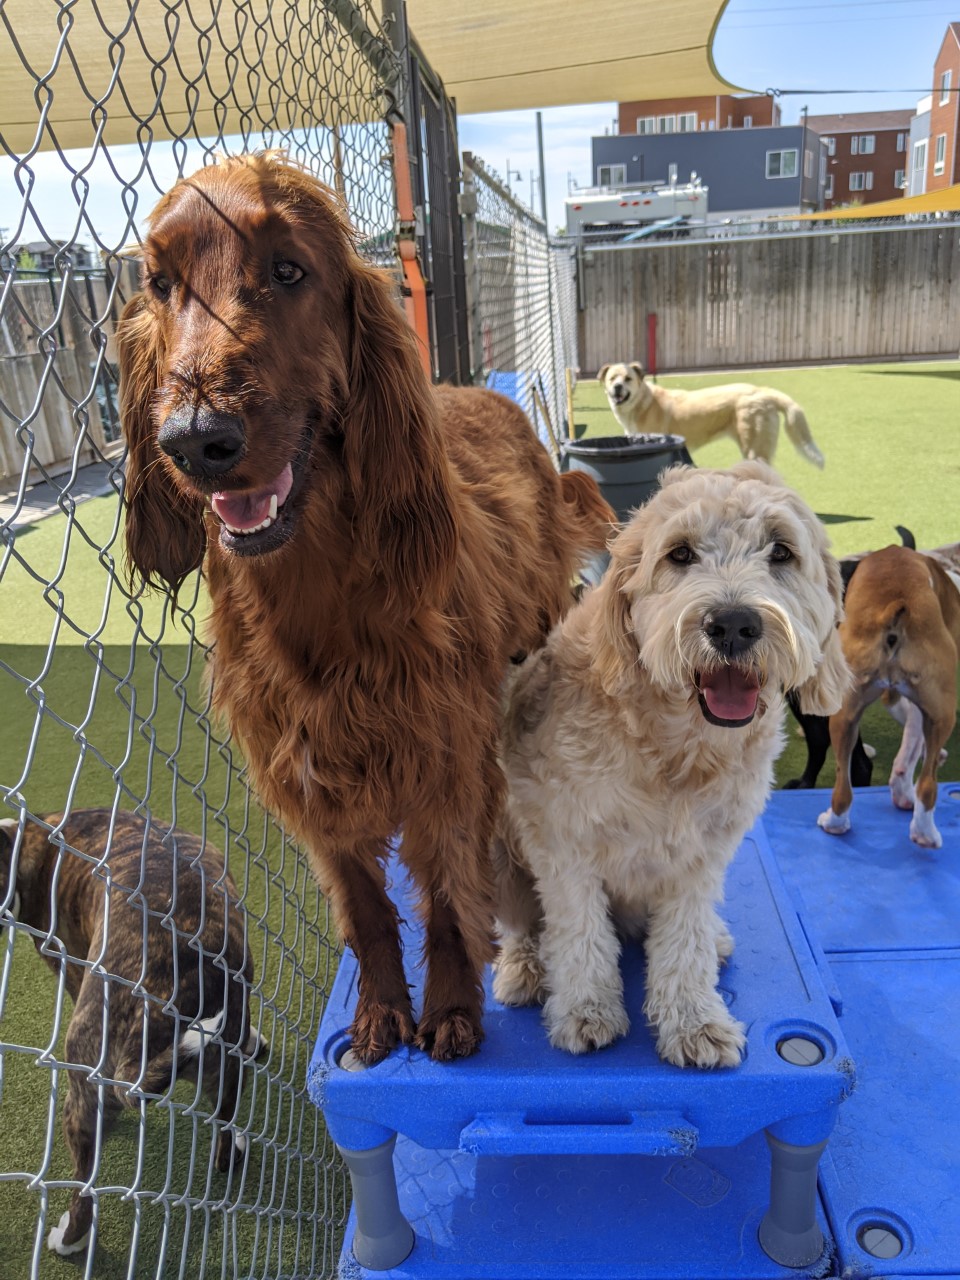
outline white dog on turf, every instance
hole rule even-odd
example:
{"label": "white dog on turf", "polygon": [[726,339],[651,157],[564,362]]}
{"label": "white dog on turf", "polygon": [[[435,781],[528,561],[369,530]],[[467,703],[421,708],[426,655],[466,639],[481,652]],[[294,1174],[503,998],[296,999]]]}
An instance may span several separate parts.
{"label": "white dog on turf", "polygon": [[695,450],[722,435],[735,440],[745,458],[773,461],[778,439],[781,413],[784,418],[787,435],[801,455],[821,469],[825,460],[812,438],[807,420],[800,406],[788,396],[772,388],[739,383],[694,390],[668,389],[648,383],[640,363],[606,365],[597,373],[615,417],[626,434],[649,433],[678,434],[684,437],[689,449]]}
{"label": "white dog on turf", "polygon": [[554,629],[545,646],[518,668],[508,695],[502,758],[510,786],[496,851],[501,947],[495,970],[494,995],[507,1005],[545,1001],[544,1017],[553,1045],[578,1053],[608,1044],[629,1029],[620,970],[617,925],[626,933],[645,932],[647,963],[646,1016],[655,1029],[660,1057],[677,1065],[730,1066],[739,1062],[745,1034],[717,992],[718,963],[731,953],[734,943],[718,913],[726,867],[743,836],[764,808],[782,741],[783,689],[797,688],[808,711],[826,715],[839,708],[850,679],[836,629],[841,616],[841,578],[823,528],[809,508],[764,464],[752,461],[722,472],[677,466],[664,473],[660,489],[611,544],[612,562],[602,582]]}

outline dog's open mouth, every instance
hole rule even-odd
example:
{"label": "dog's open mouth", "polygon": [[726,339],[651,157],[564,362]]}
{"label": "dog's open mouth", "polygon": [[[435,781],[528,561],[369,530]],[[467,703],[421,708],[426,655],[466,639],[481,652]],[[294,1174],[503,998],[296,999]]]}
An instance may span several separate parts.
{"label": "dog's open mouth", "polygon": [[309,430],[295,458],[269,483],[255,489],[225,489],[211,494],[211,507],[221,524],[220,544],[233,554],[260,556],[271,553],[283,545],[293,533],[296,521],[295,500],[301,487],[310,445]]}
{"label": "dog's open mouth", "polygon": [[731,665],[725,665],[708,672],[698,672],[696,678],[699,703],[704,717],[712,724],[724,727],[744,727],[752,721],[757,711],[761,683],[756,672]]}

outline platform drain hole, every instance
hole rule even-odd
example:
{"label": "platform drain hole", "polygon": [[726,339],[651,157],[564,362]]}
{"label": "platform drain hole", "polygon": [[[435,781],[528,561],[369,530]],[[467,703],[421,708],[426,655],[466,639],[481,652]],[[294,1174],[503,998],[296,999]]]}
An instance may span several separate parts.
{"label": "platform drain hole", "polygon": [[903,1243],[899,1235],[890,1225],[876,1222],[863,1225],[857,1232],[857,1242],[863,1250],[872,1256],[881,1259],[891,1259],[896,1257],[903,1251]]}
{"label": "platform drain hole", "polygon": [[823,1061],[825,1056],[823,1048],[815,1041],[805,1036],[793,1035],[780,1040],[776,1046],[779,1056],[792,1065],[801,1066],[813,1066]]}

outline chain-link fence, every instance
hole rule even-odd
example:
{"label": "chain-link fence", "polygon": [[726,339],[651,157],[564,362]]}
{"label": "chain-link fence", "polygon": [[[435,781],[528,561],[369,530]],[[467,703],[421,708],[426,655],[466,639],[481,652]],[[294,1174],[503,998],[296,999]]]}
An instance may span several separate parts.
{"label": "chain-link fence", "polygon": [[565,437],[568,415],[565,371],[576,369],[576,316],[575,263],[569,249],[549,237],[545,224],[519,202],[475,155],[464,154],[462,205],[467,276],[467,300],[474,378],[509,394],[525,407],[546,444],[552,444],[551,436]]}
{"label": "chain-link fence", "polygon": [[397,65],[373,5],[364,0],[164,0],[6,0],[0,7],[0,796],[0,1126],[0,1274],[4,1277],[332,1276],[347,1206],[345,1177],[304,1086],[305,1070],[337,956],[326,907],[299,852],[251,794],[242,760],[211,715],[201,626],[208,598],[197,575],[182,589],[177,610],[165,596],[128,592],[120,559],[123,476],[113,353],[113,323],[136,285],[136,243],[156,196],[217,153],[280,146],[336,188],[349,208],[361,252],[382,264],[393,264],[394,206],[386,113],[393,100]]}

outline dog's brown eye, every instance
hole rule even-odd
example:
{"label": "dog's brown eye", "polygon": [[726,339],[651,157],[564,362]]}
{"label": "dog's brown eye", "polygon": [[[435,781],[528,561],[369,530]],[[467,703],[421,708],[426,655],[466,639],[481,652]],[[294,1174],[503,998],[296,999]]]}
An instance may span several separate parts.
{"label": "dog's brown eye", "polygon": [[272,276],[275,281],[284,285],[292,285],[304,278],[305,272],[296,264],[290,261],[280,260],[273,263]]}
{"label": "dog's brown eye", "polygon": [[696,558],[694,551],[686,544],[680,544],[669,552],[667,558],[673,563],[679,565],[686,565],[694,562]]}
{"label": "dog's brown eye", "polygon": [[773,545],[770,558],[773,563],[786,563],[794,558],[792,550],[785,544],[778,542]]}
{"label": "dog's brown eye", "polygon": [[162,298],[168,297],[172,287],[172,283],[170,279],[164,275],[160,274],[150,276],[149,281],[150,287],[156,294]]}

